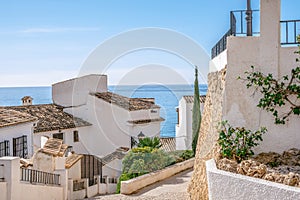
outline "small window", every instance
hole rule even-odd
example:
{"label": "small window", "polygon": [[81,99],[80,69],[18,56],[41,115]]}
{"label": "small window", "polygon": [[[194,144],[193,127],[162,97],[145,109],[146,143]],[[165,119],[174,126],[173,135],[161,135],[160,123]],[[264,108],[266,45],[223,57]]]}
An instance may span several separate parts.
{"label": "small window", "polygon": [[53,138],[59,139],[63,140],[64,139],[63,134],[64,133],[55,133],[54,135],[53,133]]}
{"label": "small window", "polygon": [[73,131],[73,141],[75,142],[79,142],[79,140],[78,131]]}

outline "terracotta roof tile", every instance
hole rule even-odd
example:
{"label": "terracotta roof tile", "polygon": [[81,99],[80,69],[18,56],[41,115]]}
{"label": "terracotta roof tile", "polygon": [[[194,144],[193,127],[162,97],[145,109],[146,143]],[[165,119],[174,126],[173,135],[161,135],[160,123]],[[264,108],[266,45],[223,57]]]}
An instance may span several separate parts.
{"label": "terracotta roof tile", "polygon": [[36,105],[18,106],[2,107],[10,110],[14,110],[23,113],[28,114],[38,119],[38,122],[36,127],[34,127],[34,132],[43,132],[57,130],[62,129],[66,129],[91,125],[91,124],[79,118],[73,116],[63,111],[63,107],[53,104],[43,104],[39,105]]}
{"label": "terracotta roof tile", "polygon": [[24,113],[10,109],[0,108],[0,128],[2,127],[14,125],[22,123],[29,122],[37,120],[37,118],[25,113]]}
{"label": "terracotta roof tile", "polygon": [[[61,156],[61,154],[64,149],[62,149],[63,144],[63,140],[58,139],[54,138],[49,138],[46,142],[42,149],[40,150],[44,153],[49,154],[55,156]],[[64,151],[63,154],[64,156]]]}
{"label": "terracotta roof tile", "polygon": [[[182,97],[186,100],[187,103],[194,103],[194,96],[192,95],[187,95],[185,96]],[[200,103],[205,103],[206,95],[202,95],[198,98],[200,99]]]}
{"label": "terracotta roof tile", "polygon": [[159,108],[159,106],[155,104],[153,99],[137,98],[130,98],[113,93],[109,92],[105,92],[101,93],[94,93],[90,94],[93,95],[100,99],[102,99],[107,102],[118,106],[130,111],[140,110],[144,110],[156,108]]}

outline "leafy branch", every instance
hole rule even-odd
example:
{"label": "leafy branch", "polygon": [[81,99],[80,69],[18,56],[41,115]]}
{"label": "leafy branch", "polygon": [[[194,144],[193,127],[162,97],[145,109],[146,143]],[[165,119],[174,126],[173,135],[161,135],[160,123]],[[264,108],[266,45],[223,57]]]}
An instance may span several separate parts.
{"label": "leafy branch", "polygon": [[[266,75],[259,71],[255,71],[254,66],[251,66],[252,70],[251,72],[247,71],[245,73],[247,77],[245,78],[237,78],[243,80],[247,82],[246,88],[255,87],[255,92],[258,91],[264,96],[259,100],[259,102],[257,106],[267,111],[272,113],[275,118],[275,124],[285,124],[288,117],[292,114],[296,115],[300,115],[300,67],[297,67],[291,70],[290,76],[286,75],[279,79],[275,79],[272,74]],[[290,107],[287,113],[280,112],[279,108],[286,105]],[[300,48],[295,53],[300,55]],[[295,58],[297,63],[300,61],[299,58]],[[300,36],[298,36],[297,39],[300,44]]]}

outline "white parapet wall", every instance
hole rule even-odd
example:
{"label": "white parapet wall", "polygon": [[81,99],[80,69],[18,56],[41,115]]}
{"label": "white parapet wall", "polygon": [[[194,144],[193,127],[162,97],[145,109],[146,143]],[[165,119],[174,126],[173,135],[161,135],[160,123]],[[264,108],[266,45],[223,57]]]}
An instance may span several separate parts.
{"label": "white parapet wall", "polygon": [[296,187],[293,187],[261,179],[242,175],[229,172],[217,169],[214,159],[206,161],[206,171],[208,180],[209,198],[211,200],[249,200],[259,199],[268,200],[284,200],[300,199],[300,188]]}
{"label": "white parapet wall", "polygon": [[159,181],[161,181],[178,173],[191,168],[194,166],[194,158],[188,160],[168,167],[151,173],[140,176],[136,178],[121,182],[121,194],[131,194],[135,192],[140,189]]}

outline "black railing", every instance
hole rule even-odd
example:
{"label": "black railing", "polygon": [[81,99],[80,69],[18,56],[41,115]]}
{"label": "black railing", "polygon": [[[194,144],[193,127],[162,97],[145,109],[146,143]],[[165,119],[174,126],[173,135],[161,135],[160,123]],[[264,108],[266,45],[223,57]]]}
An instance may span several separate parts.
{"label": "black railing", "polygon": [[76,191],[84,189],[84,180],[74,180],[73,183],[73,191]]}
{"label": "black railing", "polygon": [[300,20],[283,20],[285,21],[280,21],[281,25],[281,44],[284,45],[291,45],[298,44],[297,37],[300,33]]}
{"label": "black railing", "polygon": [[97,178],[96,177],[94,178],[89,178],[89,186],[92,186],[97,184]]}
{"label": "black railing", "polygon": [[10,154],[10,149],[9,142],[10,141],[6,140],[2,142],[0,142],[0,157],[5,156],[9,156]]}
{"label": "black railing", "polygon": [[[238,10],[234,11],[231,11],[230,14],[230,26],[232,30],[236,36],[246,36],[247,34],[247,19],[246,21],[247,12],[251,12],[250,13],[253,19],[258,19],[260,18],[259,14],[260,14],[259,10],[249,10],[251,11],[243,10]],[[253,35],[257,35],[260,33],[259,28],[259,20],[252,20],[252,33]]]}
{"label": "black railing", "polygon": [[106,178],[100,178],[100,183],[106,183]]}
{"label": "black railing", "polygon": [[23,181],[31,183],[36,183],[48,185],[60,185],[60,175],[36,170],[21,168],[21,181]]}
{"label": "black railing", "polygon": [[117,178],[108,178],[108,183],[111,184],[117,184],[117,180],[118,182]]}
{"label": "black railing", "polygon": [[[211,57],[212,59],[217,56],[227,48],[227,37],[232,35],[235,36],[240,36],[245,35],[247,34],[246,25],[246,18],[245,20],[247,10],[238,10],[236,11],[231,11],[230,14],[230,28],[222,37],[211,50]],[[251,10],[253,18],[258,18],[260,17],[255,15],[259,14],[259,10]],[[259,30],[254,29],[253,33],[254,35],[259,33]],[[260,26],[255,23],[254,22],[255,27]]]}
{"label": "black railing", "polygon": [[230,30],[226,32],[224,36],[218,41],[216,45],[212,48],[211,53],[211,58],[214,58],[215,57],[225,50],[227,46],[227,37],[233,35],[233,33],[231,29]]}

